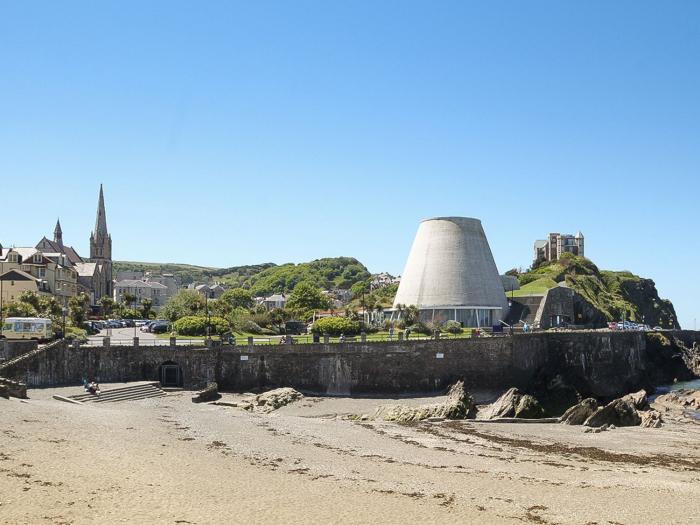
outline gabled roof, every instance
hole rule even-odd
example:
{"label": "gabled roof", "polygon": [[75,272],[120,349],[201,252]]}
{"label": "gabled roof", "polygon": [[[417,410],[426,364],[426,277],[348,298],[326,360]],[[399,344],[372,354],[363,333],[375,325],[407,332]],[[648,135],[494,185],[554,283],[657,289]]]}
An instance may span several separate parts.
{"label": "gabled roof", "polygon": [[[61,245],[44,237],[36,244],[36,249],[40,249],[46,252],[50,249],[52,253],[59,253],[65,255],[68,260],[73,264],[76,264],[83,261],[82,257],[80,257],[75,249],[71,246]],[[48,248],[40,248],[40,246],[48,246]]]}
{"label": "gabled roof", "polygon": [[115,287],[130,288],[140,288],[163,289],[167,289],[166,286],[156,282],[145,281],[129,279],[115,282]]}
{"label": "gabled roof", "polygon": [[5,281],[36,281],[40,280],[33,276],[23,271],[15,269],[13,269],[6,272],[0,276],[0,280]]}
{"label": "gabled roof", "polygon": [[99,267],[97,263],[91,262],[80,262],[75,264],[75,268],[79,276],[94,276]]}

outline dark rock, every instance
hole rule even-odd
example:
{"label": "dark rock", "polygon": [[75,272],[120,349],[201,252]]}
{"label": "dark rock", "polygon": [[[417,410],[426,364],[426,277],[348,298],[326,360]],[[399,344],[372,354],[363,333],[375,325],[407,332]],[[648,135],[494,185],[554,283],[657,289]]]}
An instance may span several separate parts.
{"label": "dark rock", "polygon": [[213,401],[217,400],[221,398],[221,396],[218,392],[218,386],[216,382],[208,382],[206,388],[196,393],[192,398],[192,402],[196,403]]}
{"label": "dark rock", "polygon": [[544,418],[546,415],[544,410],[536,398],[529,395],[522,395],[516,408],[514,417],[525,419],[537,419]]}
{"label": "dark rock", "polygon": [[621,399],[616,399],[602,407],[597,409],[583,424],[590,427],[600,427],[607,424],[608,425],[613,424],[618,427],[629,426],[637,426],[641,423],[641,419],[631,402]]}
{"label": "dark rock", "polygon": [[8,399],[9,399],[9,390],[7,386],[3,384],[0,384],[0,397],[2,397]]}
{"label": "dark rock", "polygon": [[[27,399],[27,387],[25,383],[18,381],[0,377],[0,396],[7,397],[13,397],[21,399]],[[6,396],[2,394],[2,390],[5,390],[7,394]]]}
{"label": "dark rock", "polygon": [[485,410],[485,414],[484,415],[486,419],[491,419],[509,417],[515,417],[516,410],[520,401],[522,395],[517,388],[510,388]]}
{"label": "dark rock", "polygon": [[569,408],[560,418],[561,423],[571,425],[583,425],[588,418],[598,409],[598,402],[593,398],[588,398]]}
{"label": "dark rock", "polygon": [[546,417],[546,412],[536,398],[530,395],[521,393],[517,388],[510,388],[484,411],[484,419],[510,418],[531,419],[538,419]]}

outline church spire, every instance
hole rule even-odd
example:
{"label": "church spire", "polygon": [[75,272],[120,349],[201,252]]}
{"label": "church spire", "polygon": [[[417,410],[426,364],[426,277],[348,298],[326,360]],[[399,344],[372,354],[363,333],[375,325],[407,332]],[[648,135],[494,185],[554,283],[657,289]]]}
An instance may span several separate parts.
{"label": "church spire", "polygon": [[104,200],[103,188],[101,183],[100,188],[98,204],[95,227],[94,234],[95,238],[106,237],[107,235],[106,216]]}
{"label": "church spire", "polygon": [[54,231],[54,242],[58,244],[60,245],[58,246],[63,246],[62,233],[62,231],[59,218],[57,221]]}

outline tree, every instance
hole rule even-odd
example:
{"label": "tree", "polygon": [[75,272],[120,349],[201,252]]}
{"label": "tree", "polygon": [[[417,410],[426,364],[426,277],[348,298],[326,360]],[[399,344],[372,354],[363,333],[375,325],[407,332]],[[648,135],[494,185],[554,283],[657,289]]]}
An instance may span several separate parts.
{"label": "tree", "polygon": [[406,326],[409,326],[416,323],[419,317],[419,310],[416,305],[409,305],[404,307],[403,312],[405,322]]}
{"label": "tree", "polygon": [[40,308],[39,303],[39,297],[37,293],[32,291],[22,291],[18,297],[18,301],[32,306],[38,313]]}
{"label": "tree", "polygon": [[194,290],[180,290],[168,300],[168,302],[162,307],[160,312],[163,317],[171,321],[175,321],[180,318],[187,316],[192,316],[203,315],[205,311],[205,300],[203,296]]}
{"label": "tree", "polygon": [[141,309],[140,313],[141,313],[143,319],[149,319],[151,314],[152,308],[152,300],[148,298],[144,298],[142,299],[141,300]]}
{"label": "tree", "polygon": [[19,301],[7,303],[3,306],[3,317],[34,317],[38,315],[37,311],[35,310],[33,306],[25,302]]}
{"label": "tree", "polygon": [[136,301],[136,296],[128,292],[124,292],[122,295],[122,303],[126,306],[132,306]]}
{"label": "tree", "polygon": [[250,292],[242,288],[235,288],[227,290],[219,297],[218,301],[226,304],[233,309],[238,308],[242,308],[249,309],[253,307],[254,303],[253,298]]}
{"label": "tree", "polygon": [[109,317],[114,309],[116,304],[112,297],[106,296],[101,297],[98,301],[102,308],[103,314],[105,317]]}
{"label": "tree", "polygon": [[305,311],[319,309],[328,309],[330,306],[330,301],[319,289],[309,282],[301,282],[295,286],[287,302],[287,308],[295,310]]}
{"label": "tree", "polygon": [[291,312],[285,309],[275,308],[270,310],[268,315],[271,322],[275,325],[280,328],[283,326],[286,321],[291,320],[292,316]]}
{"label": "tree", "polygon": [[74,327],[80,327],[85,320],[89,309],[90,299],[88,295],[84,293],[81,293],[77,295],[70,297],[68,303],[70,319]]}

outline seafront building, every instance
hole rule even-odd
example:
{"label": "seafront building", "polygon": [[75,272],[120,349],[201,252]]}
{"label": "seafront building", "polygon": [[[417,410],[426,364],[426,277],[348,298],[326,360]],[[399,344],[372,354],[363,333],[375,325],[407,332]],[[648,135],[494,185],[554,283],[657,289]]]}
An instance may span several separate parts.
{"label": "seafront building", "polygon": [[501,280],[482,226],[478,219],[461,217],[439,217],[425,220],[420,224],[407,261],[390,314],[392,319],[400,319],[403,306],[414,305],[418,308],[421,322],[442,322],[453,320],[461,323],[466,327],[489,327],[498,323],[507,315],[508,305]]}

